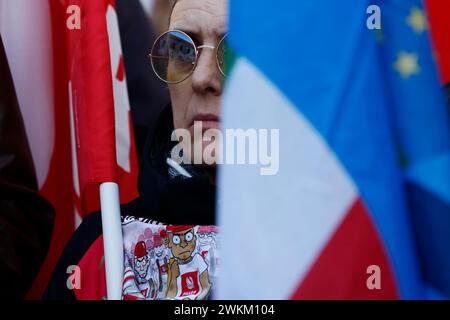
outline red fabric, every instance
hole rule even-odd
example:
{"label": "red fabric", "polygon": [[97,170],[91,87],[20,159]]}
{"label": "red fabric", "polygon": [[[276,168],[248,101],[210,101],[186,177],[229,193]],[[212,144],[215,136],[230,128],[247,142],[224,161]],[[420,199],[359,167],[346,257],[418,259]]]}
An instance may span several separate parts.
{"label": "red fabric", "polygon": [[141,241],[137,243],[134,251],[134,254],[136,258],[141,258],[147,255],[147,249],[144,241]]}
{"label": "red fabric", "polygon": [[115,118],[113,87],[113,77],[120,81],[125,81],[125,71],[122,56],[118,69],[111,74],[110,50],[107,29],[106,13],[109,5],[115,8],[115,0],[92,1],[88,0],[66,0],[65,6],[78,5],[82,14],[80,30],[66,30],[69,79],[72,83],[72,99],[74,111],[77,152],[79,182],[81,194],[80,198],[76,197],[76,207],[82,217],[92,212],[100,209],[98,182],[118,182],[120,187],[120,203],[128,203],[138,196],[137,188],[138,164],[132,127],[131,115],[128,113],[129,133],[131,142],[130,159],[130,173],[117,166],[116,155]]}
{"label": "red fabric", "polygon": [[69,78],[72,83],[73,108],[75,125],[80,190],[84,190],[85,186],[91,182],[112,182],[117,181],[114,104],[109,45],[106,20],[107,3],[103,1],[79,0],[68,0],[65,5],[76,5],[81,8],[81,30],[67,30],[67,49],[69,68]]}
{"label": "red fabric", "polygon": [[167,226],[167,232],[174,233],[179,233],[190,229],[195,227],[192,225],[171,225]]}
{"label": "red fabric", "polygon": [[[116,71],[111,72],[110,48],[107,30],[106,13],[109,5],[115,8],[115,0],[49,0],[52,17],[52,29],[54,58],[55,126],[55,147],[48,176],[41,192],[56,208],[56,216],[50,249],[41,271],[27,297],[33,299],[40,298],[47,284],[55,265],[65,246],[75,229],[75,209],[81,217],[100,209],[98,183],[115,181],[119,183],[120,191],[120,200],[122,204],[130,202],[138,196],[137,188],[138,164],[130,113],[128,118],[131,147],[130,154],[130,168],[129,172],[118,166],[116,159],[115,116],[113,89],[113,76],[120,81],[125,81],[126,71],[121,60]],[[74,191],[76,183],[72,168],[71,129],[68,85],[71,80],[74,124],[79,186],[80,194]],[[81,8],[81,30],[72,30],[66,29],[67,7],[73,4]]]}
{"label": "red fabric", "polygon": [[[291,299],[395,299],[399,298],[388,258],[385,252],[379,236],[361,200],[358,200],[351,209],[335,233],[329,241],[299,286],[292,295]],[[366,273],[369,265],[376,265],[380,266],[381,282],[381,289],[368,290],[367,280],[371,274]]]}
{"label": "red fabric", "polygon": [[[74,231],[75,226],[73,198],[74,194],[72,178],[69,114],[67,88],[66,60],[65,49],[63,45],[53,45],[53,55],[54,67],[53,71],[54,81],[54,95],[55,99],[54,112],[55,144],[47,178],[40,192],[47,200],[51,202],[55,209],[55,217],[52,238],[47,256],[41,268],[41,270],[32,287],[25,298],[30,299],[39,299],[47,285],[54,267],[56,264],[66,244]],[[51,17],[53,26],[65,25],[65,8],[61,6],[58,0],[50,0]],[[63,44],[65,40],[65,28],[55,27],[52,30],[52,42],[58,44]]]}
{"label": "red fabric", "polygon": [[431,34],[437,54],[438,63],[440,67],[442,83],[444,84],[450,83],[450,20],[449,16],[450,12],[450,2],[441,0],[427,0],[426,5],[429,19],[431,26]]}
{"label": "red fabric", "polygon": [[80,271],[81,289],[73,289],[77,300],[99,300],[106,299],[107,294],[106,285],[106,277],[104,261],[103,236],[100,236],[91,246],[78,264]]}

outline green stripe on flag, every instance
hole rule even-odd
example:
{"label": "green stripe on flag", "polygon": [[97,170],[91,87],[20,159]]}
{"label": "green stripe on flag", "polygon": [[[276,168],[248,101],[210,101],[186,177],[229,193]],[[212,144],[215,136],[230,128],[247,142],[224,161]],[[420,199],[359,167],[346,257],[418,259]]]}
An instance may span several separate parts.
{"label": "green stripe on flag", "polygon": [[225,64],[225,72],[228,76],[230,74],[235,64],[237,59],[237,55],[235,51],[233,50],[229,44],[230,43],[226,43],[225,46],[224,58]]}

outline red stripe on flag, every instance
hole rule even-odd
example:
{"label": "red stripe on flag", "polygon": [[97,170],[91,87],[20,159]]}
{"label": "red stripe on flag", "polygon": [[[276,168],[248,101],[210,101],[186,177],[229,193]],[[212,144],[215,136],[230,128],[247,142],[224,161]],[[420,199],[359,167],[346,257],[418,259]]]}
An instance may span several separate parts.
{"label": "red stripe on flag", "polygon": [[[357,200],[314,264],[300,285],[292,295],[291,299],[399,299],[394,278],[389,262],[378,234],[362,201]],[[381,272],[381,289],[368,290],[367,281],[372,273],[368,274],[366,269],[372,265],[379,265]]]}
{"label": "red stripe on flag", "polygon": [[[131,142],[130,165],[131,171],[127,172],[118,165],[117,171],[120,188],[120,203],[123,204],[129,203],[138,197],[137,184],[139,171],[133,130],[131,121],[131,116],[129,116],[129,122]],[[82,218],[93,212],[100,210],[100,198],[98,185],[92,183],[87,185],[83,191],[82,200],[76,199],[79,206],[79,211]]]}
{"label": "red stripe on flag", "polygon": [[115,135],[114,105],[109,42],[106,21],[106,1],[72,0],[67,4],[76,4],[82,9],[81,30],[67,30],[69,65],[69,76],[72,82],[73,94],[73,101],[76,137],[78,165],[80,180],[80,187],[81,193],[89,182],[117,182],[117,170]]}
{"label": "red stripe on flag", "polygon": [[58,26],[65,25],[65,7],[55,0],[50,0],[50,8],[52,23],[52,43],[61,45],[52,45],[54,65],[53,71],[54,79],[54,90],[55,104],[53,107],[55,140],[53,153],[49,169],[48,175],[40,191],[43,196],[52,203],[55,209],[55,218],[51,243],[45,260],[38,275],[33,284],[26,297],[28,299],[40,299],[47,285],[56,264],[75,228],[74,217],[74,206],[73,199],[74,195],[72,179],[72,170],[71,157],[69,116],[67,86],[66,60],[65,49],[61,44],[64,43],[65,29]]}
{"label": "red stripe on flag", "polygon": [[137,187],[138,165],[130,112],[128,118],[130,142],[130,171],[127,172],[117,164],[115,121],[115,109],[120,107],[114,105],[114,94],[121,94],[117,92],[113,93],[113,77],[125,82],[126,73],[121,55],[118,69],[111,75],[110,45],[108,35],[106,12],[109,5],[115,8],[115,0],[92,1],[88,0],[69,0],[67,4],[75,4],[80,6],[82,14],[81,30],[67,30],[67,48],[69,59],[69,78],[72,82],[73,94],[73,101],[77,150],[77,158],[80,187],[80,197],[75,200],[80,211],[82,217],[100,209],[99,192],[97,183],[114,181],[119,183],[120,189],[120,203],[127,203],[133,200],[138,196]]}
{"label": "red stripe on flag", "polygon": [[450,1],[427,0],[426,5],[429,19],[431,26],[431,34],[437,53],[437,57],[441,72],[441,76],[443,84],[450,83],[450,21],[449,17],[450,9]]}

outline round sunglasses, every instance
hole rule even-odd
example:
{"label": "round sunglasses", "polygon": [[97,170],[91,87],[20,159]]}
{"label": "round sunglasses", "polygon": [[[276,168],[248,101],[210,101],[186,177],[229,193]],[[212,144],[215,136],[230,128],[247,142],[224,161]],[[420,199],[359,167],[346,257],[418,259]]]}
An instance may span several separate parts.
{"label": "round sunglasses", "polygon": [[209,45],[203,45],[197,46],[190,36],[184,32],[179,30],[169,30],[160,35],[156,40],[149,55],[152,67],[159,79],[169,84],[177,84],[187,79],[193,72],[197,64],[200,50],[205,49],[215,50],[217,67],[223,76],[226,76],[225,56],[226,50],[225,41],[227,34],[221,39],[216,47]]}

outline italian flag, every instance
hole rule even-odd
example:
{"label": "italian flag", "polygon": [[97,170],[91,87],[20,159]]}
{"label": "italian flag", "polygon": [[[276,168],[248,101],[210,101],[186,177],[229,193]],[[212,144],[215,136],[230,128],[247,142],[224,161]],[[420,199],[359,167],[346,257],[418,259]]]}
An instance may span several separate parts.
{"label": "italian flag", "polygon": [[[222,276],[219,281],[218,298],[225,299],[398,299],[441,298],[450,295],[448,273],[437,266],[450,262],[450,254],[443,244],[449,241],[448,230],[438,225],[450,227],[450,202],[448,183],[450,176],[450,133],[447,113],[426,28],[422,30],[420,24],[425,13],[420,1],[377,1],[382,13],[382,31],[366,28],[366,11],[372,1],[286,1],[282,3],[250,1],[230,1],[230,52],[232,69],[227,80],[223,109],[223,129],[279,129],[279,171],[274,175],[260,175],[260,166],[252,164],[220,166],[218,210],[223,239]],[[424,232],[429,235],[434,230],[434,237],[420,238]]]}

